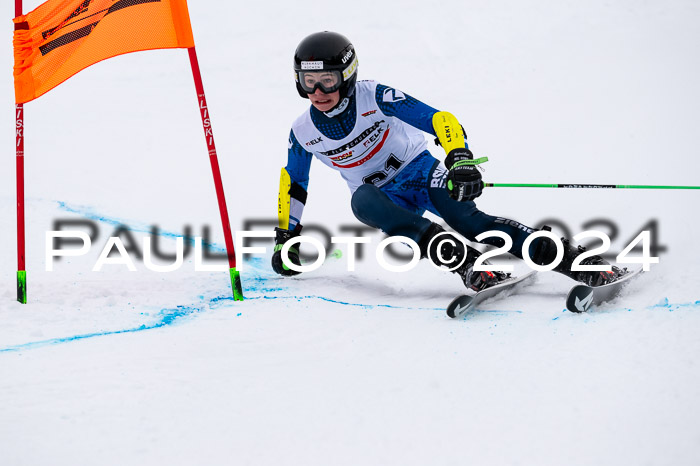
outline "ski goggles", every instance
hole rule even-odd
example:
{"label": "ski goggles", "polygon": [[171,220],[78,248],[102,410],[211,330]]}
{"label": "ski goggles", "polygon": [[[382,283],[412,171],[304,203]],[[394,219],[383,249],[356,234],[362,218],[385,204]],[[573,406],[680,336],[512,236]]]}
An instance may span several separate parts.
{"label": "ski goggles", "polygon": [[338,70],[317,70],[313,71],[297,71],[297,78],[302,89],[309,94],[315,93],[316,89],[320,88],[322,92],[328,94],[334,92],[339,89],[343,81],[342,73]]}

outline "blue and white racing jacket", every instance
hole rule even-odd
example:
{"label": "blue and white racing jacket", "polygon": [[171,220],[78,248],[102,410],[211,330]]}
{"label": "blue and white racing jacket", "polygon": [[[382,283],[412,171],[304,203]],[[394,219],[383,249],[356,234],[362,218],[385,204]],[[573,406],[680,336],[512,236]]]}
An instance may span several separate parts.
{"label": "blue and white racing jacket", "polygon": [[[307,191],[310,165],[313,155],[326,165],[339,171],[353,193],[362,183],[371,183],[379,187],[384,186],[428,146],[422,131],[435,136],[432,119],[437,110],[396,89],[385,86],[374,81],[359,81],[345,111],[332,118],[312,106],[293,123],[289,139],[288,162],[286,169],[292,181]],[[299,223],[304,203],[294,202],[290,214],[290,229]]]}

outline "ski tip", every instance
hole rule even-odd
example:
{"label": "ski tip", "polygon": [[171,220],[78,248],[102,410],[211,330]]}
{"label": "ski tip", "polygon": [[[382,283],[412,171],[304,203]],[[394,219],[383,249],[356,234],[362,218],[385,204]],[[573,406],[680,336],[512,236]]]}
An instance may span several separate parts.
{"label": "ski tip", "polygon": [[566,309],[571,312],[576,313],[583,313],[587,311],[593,303],[595,290],[594,288],[583,284],[579,284],[571,288],[567,296],[566,303]]}
{"label": "ski tip", "polygon": [[455,302],[461,297],[457,296],[459,297],[454,298],[448,305],[446,309],[446,313],[448,317],[453,318],[455,317],[454,310],[455,306]]}
{"label": "ski tip", "polygon": [[447,315],[451,318],[455,318],[463,316],[468,311],[472,308],[471,304],[473,300],[473,296],[464,295],[460,295],[453,299],[448,305],[446,311]]}

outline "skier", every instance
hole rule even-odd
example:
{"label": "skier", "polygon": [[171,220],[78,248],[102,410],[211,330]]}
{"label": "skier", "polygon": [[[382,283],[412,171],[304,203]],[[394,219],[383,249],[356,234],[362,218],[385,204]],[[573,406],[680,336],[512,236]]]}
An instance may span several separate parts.
{"label": "skier", "polygon": [[[463,263],[454,270],[468,288],[478,291],[494,285],[507,278],[508,273],[472,271],[474,262],[481,252],[459,241],[432,241],[445,233],[443,227],[421,216],[426,210],[439,216],[454,230],[472,242],[482,232],[496,229],[512,237],[513,245],[509,252],[522,259],[522,244],[534,230],[516,221],[489,215],[479,210],[474,202],[482,193],[483,185],[481,172],[471,163],[473,156],[466,142],[463,129],[453,114],[437,110],[399,90],[373,81],[357,81],[358,60],[354,47],[345,36],[327,31],[312,34],[301,41],[294,54],[294,70],[299,96],[310,100],[311,107],[293,123],[288,145],[288,164],[282,171],[280,199],[287,198],[290,203],[288,218],[280,218],[282,228],[276,228],[275,251],[272,257],[272,267],[277,273],[290,276],[299,273],[282,264],[281,249],[285,243],[301,233],[300,219],[307,198],[310,164],[313,156],[340,173],[352,192],[351,207],[358,220],[391,236],[407,236],[419,245],[422,258],[428,257],[438,266]],[[615,267],[612,272],[575,272],[571,270],[572,261],[584,250],[564,240],[564,256],[555,270],[583,283],[596,286],[611,282],[618,275]],[[556,246],[550,238],[544,237],[532,241],[529,253],[534,263],[541,265],[550,264],[556,256]],[[432,134],[447,153],[444,164],[434,158],[426,148],[428,143],[422,133]],[[597,255],[582,260],[583,265],[608,264]],[[292,263],[299,265],[298,249],[290,248],[288,256]],[[501,247],[505,243],[499,238],[486,238],[483,243]]]}

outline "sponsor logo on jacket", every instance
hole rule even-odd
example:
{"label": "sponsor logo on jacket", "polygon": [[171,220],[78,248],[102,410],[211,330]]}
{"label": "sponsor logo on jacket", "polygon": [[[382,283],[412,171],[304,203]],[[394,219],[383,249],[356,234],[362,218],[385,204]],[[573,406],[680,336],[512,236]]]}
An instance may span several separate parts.
{"label": "sponsor logo on jacket", "polygon": [[323,155],[328,156],[332,156],[340,154],[355,147],[369,137],[379,129],[381,125],[385,123],[385,120],[381,120],[376,122],[370,127],[364,131],[359,135],[355,138],[347,143],[335,149],[323,152],[319,152]]}
{"label": "sponsor logo on jacket", "polygon": [[401,101],[406,99],[405,94],[399,90],[392,88],[386,88],[383,94],[383,101],[388,103]]}
{"label": "sponsor logo on jacket", "polygon": [[[387,125],[381,126],[376,124],[371,127],[371,132],[366,131],[362,133],[364,137],[360,140],[353,140],[355,149],[345,151],[338,155],[329,156],[333,166],[344,169],[353,168],[362,165],[371,159],[381,151],[389,135],[391,128]],[[337,151],[329,151],[334,153]]]}
{"label": "sponsor logo on jacket", "polygon": [[330,157],[331,160],[338,162],[352,157],[354,151],[351,150],[348,152],[338,156]]}
{"label": "sponsor logo on jacket", "polygon": [[320,135],[319,137],[305,143],[306,146],[312,146],[322,141],[322,137]]}

